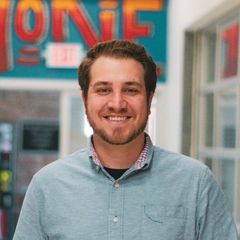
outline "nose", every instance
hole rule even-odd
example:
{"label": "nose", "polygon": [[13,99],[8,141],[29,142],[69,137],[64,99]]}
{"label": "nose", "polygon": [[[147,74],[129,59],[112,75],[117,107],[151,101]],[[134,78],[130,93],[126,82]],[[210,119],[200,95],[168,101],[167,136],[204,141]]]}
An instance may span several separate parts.
{"label": "nose", "polygon": [[127,102],[124,98],[123,94],[120,92],[116,92],[112,94],[111,95],[111,96],[108,102],[108,106],[109,110],[116,112],[125,112],[127,108]]}

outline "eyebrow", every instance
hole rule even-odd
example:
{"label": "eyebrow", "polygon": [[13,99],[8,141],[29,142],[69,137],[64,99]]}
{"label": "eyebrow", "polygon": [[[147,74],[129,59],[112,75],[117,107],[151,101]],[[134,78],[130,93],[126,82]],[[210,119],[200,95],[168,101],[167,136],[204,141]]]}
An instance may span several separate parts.
{"label": "eyebrow", "polygon": [[132,81],[128,81],[130,82],[125,82],[125,85],[132,86],[137,86],[142,88],[144,85],[138,82]]}
{"label": "eyebrow", "polygon": [[100,81],[93,84],[89,84],[93,87],[95,87],[103,85],[106,86],[107,85],[111,85],[109,82],[105,81]]}
{"label": "eyebrow", "polygon": [[[123,85],[132,86],[137,86],[141,88],[145,86],[144,85],[138,82],[134,81],[128,81],[123,83],[125,84]],[[104,85],[104,86],[111,85],[112,85],[112,83],[107,81],[100,81],[98,82],[97,82],[93,84],[92,85],[91,83],[92,87],[96,87]]]}

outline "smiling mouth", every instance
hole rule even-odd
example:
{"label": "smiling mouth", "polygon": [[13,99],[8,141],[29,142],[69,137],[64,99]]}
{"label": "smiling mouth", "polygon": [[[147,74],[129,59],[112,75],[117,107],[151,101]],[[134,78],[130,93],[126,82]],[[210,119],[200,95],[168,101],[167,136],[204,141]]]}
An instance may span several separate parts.
{"label": "smiling mouth", "polygon": [[122,122],[127,120],[130,119],[130,116],[105,116],[104,118],[110,121],[115,122]]}

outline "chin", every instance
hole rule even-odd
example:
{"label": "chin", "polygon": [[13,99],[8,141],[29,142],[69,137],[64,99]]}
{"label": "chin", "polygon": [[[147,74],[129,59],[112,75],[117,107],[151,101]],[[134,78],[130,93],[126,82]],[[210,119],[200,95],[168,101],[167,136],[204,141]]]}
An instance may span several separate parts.
{"label": "chin", "polygon": [[111,135],[104,133],[96,133],[98,136],[106,142],[113,145],[122,145],[127,144],[136,139],[143,132],[142,128],[141,131],[139,128],[139,131],[136,131],[132,133],[126,134],[125,137],[123,133],[122,135],[122,131]]}

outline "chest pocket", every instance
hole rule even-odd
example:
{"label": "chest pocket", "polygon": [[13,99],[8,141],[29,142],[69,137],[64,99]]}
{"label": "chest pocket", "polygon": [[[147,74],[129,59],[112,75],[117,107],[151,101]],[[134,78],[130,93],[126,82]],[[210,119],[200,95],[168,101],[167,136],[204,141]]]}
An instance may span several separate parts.
{"label": "chest pocket", "polygon": [[150,205],[145,205],[143,211],[141,231],[142,240],[150,239],[153,240],[184,240],[185,223],[187,216],[187,209],[182,206],[172,206],[164,205],[166,206]]}

